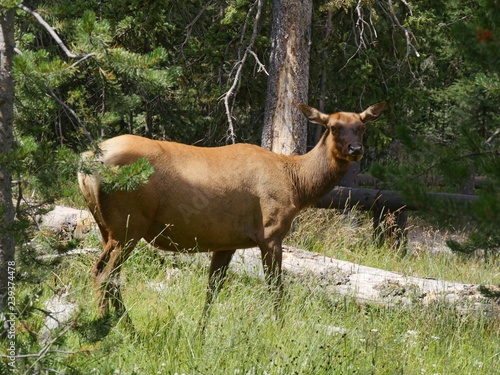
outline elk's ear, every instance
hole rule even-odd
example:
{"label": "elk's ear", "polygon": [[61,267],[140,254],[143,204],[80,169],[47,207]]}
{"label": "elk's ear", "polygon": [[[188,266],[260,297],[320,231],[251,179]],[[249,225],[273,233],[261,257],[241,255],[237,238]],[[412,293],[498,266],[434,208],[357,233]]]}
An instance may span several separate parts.
{"label": "elk's ear", "polygon": [[381,102],[368,107],[364,112],[360,113],[360,117],[364,124],[365,123],[370,122],[375,120],[379,117],[386,106],[386,102]]}
{"label": "elk's ear", "polygon": [[329,115],[323,113],[312,107],[303,104],[299,104],[298,107],[304,114],[310,122],[318,124],[325,126],[327,125],[329,119]]}

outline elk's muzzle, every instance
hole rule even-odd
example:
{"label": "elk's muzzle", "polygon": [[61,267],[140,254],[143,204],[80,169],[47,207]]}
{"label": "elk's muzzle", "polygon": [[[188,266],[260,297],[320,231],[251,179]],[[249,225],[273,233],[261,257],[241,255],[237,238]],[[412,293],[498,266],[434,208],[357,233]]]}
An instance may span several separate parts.
{"label": "elk's muzzle", "polygon": [[350,155],[354,156],[358,156],[363,154],[363,146],[360,144],[352,144],[348,146],[349,154]]}

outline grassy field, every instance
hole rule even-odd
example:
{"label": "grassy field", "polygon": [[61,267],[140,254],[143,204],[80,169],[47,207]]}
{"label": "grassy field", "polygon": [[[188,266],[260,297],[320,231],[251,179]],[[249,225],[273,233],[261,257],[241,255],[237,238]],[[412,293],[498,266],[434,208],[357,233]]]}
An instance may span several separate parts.
{"label": "grassy field", "polygon": [[[17,359],[15,371],[11,371],[6,358],[0,363],[0,373],[47,374],[275,374],[500,374],[500,317],[476,313],[458,314],[452,306],[438,304],[434,306],[388,307],[358,303],[352,299],[328,294],[309,279],[305,280],[284,276],[286,294],[279,317],[275,315],[268,288],[261,280],[242,274],[232,274],[215,304],[204,335],[199,332],[199,321],[205,297],[208,259],[207,255],[164,257],[144,244],[136,250],[124,268],[124,296],[134,328],[112,318],[97,320],[89,271],[97,255],[91,254],[73,256],[54,263],[36,261],[34,257],[41,251],[54,252],[55,243],[42,236],[18,253],[16,302],[18,309],[16,350],[23,356]],[[410,243],[410,253],[404,258],[388,248],[377,248],[372,245],[370,223],[363,214],[343,215],[311,210],[300,216],[285,243],[337,258],[412,275],[472,283],[500,284],[499,259],[464,258],[442,251],[431,251],[431,243]],[[55,294],[64,295],[77,306],[70,321],[48,334],[43,328],[47,313],[45,302]],[[99,240],[94,233],[81,246],[98,246]],[[418,227],[419,231],[432,237],[431,231]]]}

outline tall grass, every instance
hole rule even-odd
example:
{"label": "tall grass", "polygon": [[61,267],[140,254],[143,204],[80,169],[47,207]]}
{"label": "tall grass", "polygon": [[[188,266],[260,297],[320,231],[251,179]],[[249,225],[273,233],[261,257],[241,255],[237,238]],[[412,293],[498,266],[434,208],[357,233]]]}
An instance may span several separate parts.
{"label": "tall grass", "polygon": [[[41,333],[45,317],[44,301],[55,294],[69,291],[68,299],[78,306],[67,330],[64,324],[49,336],[54,339],[60,333],[64,333],[40,356],[22,357],[17,360],[17,373],[113,374],[402,374],[500,374],[500,317],[475,313],[461,315],[448,305],[401,307],[386,307],[358,303],[351,298],[328,294],[318,286],[314,279],[300,279],[285,276],[285,296],[279,315],[275,315],[268,288],[263,281],[244,274],[231,273],[215,304],[205,332],[201,334],[199,325],[207,281],[207,255],[165,257],[143,244],[134,253],[123,269],[123,294],[134,328],[112,318],[97,319],[89,272],[96,255],[79,255],[55,264],[25,264],[31,254],[25,249],[18,291],[20,311],[17,327],[17,348],[20,354],[39,354],[44,347]],[[322,252],[330,256],[404,272],[480,283],[489,280],[499,284],[498,264],[471,259],[466,260],[449,254],[426,255],[414,254],[402,259],[387,249],[379,249],[371,245],[369,225],[358,218],[311,211],[300,217],[287,240],[290,244]],[[0,373],[8,373],[9,369],[4,362],[0,364]]]}
{"label": "tall grass", "polygon": [[372,223],[368,213],[359,211],[346,211],[343,215],[334,210],[322,210],[313,209],[303,211],[296,220],[294,228],[285,240],[288,244],[301,248],[322,253],[331,257],[413,276],[435,278],[466,283],[485,284],[500,284],[500,258],[470,257],[451,253],[445,243],[448,236],[458,237],[461,233],[442,233],[429,227],[415,218],[410,218],[408,224],[410,241],[408,245],[409,251],[405,257],[401,257],[400,251],[386,247],[378,247],[374,245]]}

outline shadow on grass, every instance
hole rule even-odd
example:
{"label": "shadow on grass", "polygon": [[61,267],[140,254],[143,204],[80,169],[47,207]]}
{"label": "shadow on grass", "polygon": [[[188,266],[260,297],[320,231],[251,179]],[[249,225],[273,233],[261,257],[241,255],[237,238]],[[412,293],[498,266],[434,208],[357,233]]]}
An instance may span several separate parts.
{"label": "shadow on grass", "polygon": [[119,322],[120,318],[113,314],[109,314],[105,316],[91,321],[85,322],[79,324],[76,329],[78,333],[88,341],[94,343],[100,341],[106,337],[110,332]]}

